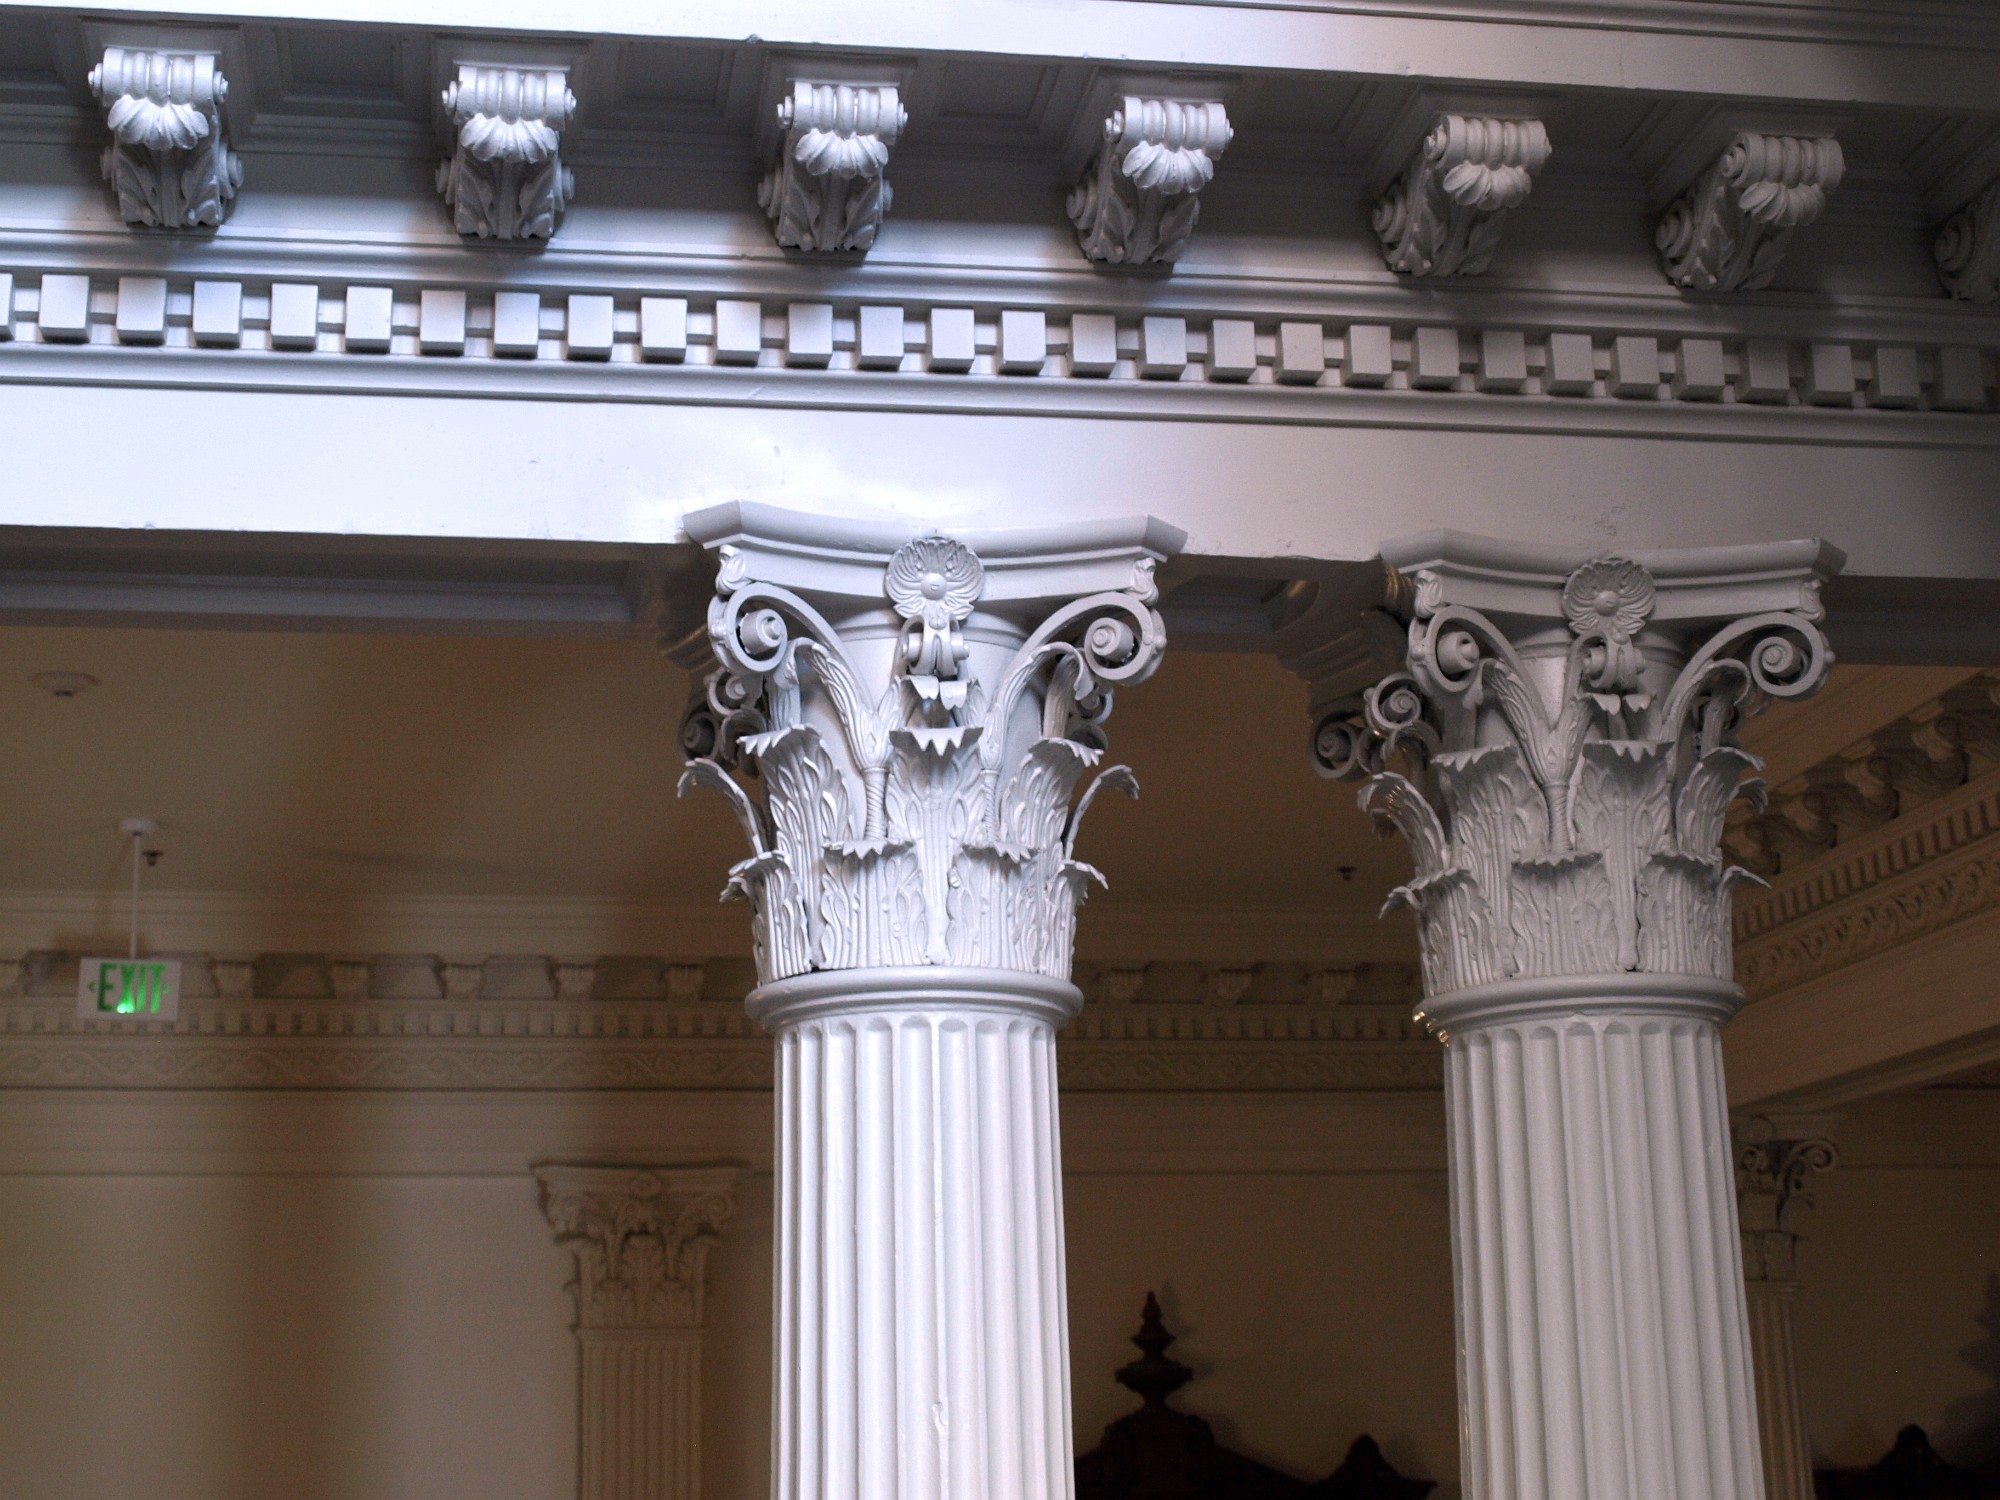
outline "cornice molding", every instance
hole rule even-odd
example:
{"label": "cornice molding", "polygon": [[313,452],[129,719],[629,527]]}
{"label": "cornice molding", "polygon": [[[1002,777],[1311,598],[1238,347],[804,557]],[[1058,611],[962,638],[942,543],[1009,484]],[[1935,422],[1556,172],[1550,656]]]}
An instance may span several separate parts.
{"label": "cornice molding", "polygon": [[[688,965],[666,966],[662,999],[582,1000],[565,972],[588,963],[548,964],[550,996],[539,999],[488,998],[465,983],[455,998],[409,999],[360,998],[351,972],[342,998],[249,998],[258,980],[303,962],[324,969],[336,986],[357,966],[374,977],[377,992],[425,969],[483,971],[490,987],[496,963],[515,979],[535,961],[280,956],[187,961],[189,988],[236,998],[188,998],[176,1023],[80,1021],[64,990],[65,967],[46,954],[0,963],[0,988],[32,991],[0,1000],[0,1088],[140,1090],[210,1089],[458,1092],[631,1090],[766,1091],[774,1082],[772,1043],[743,1012],[738,982],[726,998],[700,998]],[[1078,1091],[1424,1089],[1441,1085],[1436,1048],[1409,1015],[1410,973],[1395,965],[1355,972],[1298,965],[1236,963],[1085,972],[1086,987],[1105,998],[1059,1034],[1058,1063],[1063,1087]]]}
{"label": "cornice molding", "polygon": [[861,289],[808,304],[776,294],[670,293],[653,277],[623,289],[592,276],[581,290],[484,290],[472,277],[418,284],[312,278],[302,266],[251,277],[127,273],[113,256],[108,270],[16,270],[0,356],[0,381],[694,404],[769,404],[856,409],[1060,413],[1272,422],[1634,433],[1749,441],[1991,447],[2000,427],[1963,421],[1963,413],[1992,413],[2000,323],[1959,304],[1896,299],[1833,312],[1763,308],[1734,334],[1657,299],[1584,293],[1452,298],[1419,316],[1393,288],[1327,284],[1317,296],[1244,282],[1183,287],[1168,310],[1105,312],[1101,287],[1053,277],[1027,297],[1019,280],[891,280],[911,297],[897,305]]}

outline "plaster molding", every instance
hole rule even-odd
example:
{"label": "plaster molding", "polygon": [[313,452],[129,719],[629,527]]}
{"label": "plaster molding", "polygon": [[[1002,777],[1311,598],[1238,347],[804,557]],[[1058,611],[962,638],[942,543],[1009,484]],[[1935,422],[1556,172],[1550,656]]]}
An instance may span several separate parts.
{"label": "plaster molding", "polygon": [[1845,164],[1839,141],[1831,136],[1791,136],[1743,130],[1661,216],[1655,235],[1664,272],[1674,284],[1697,291],[1754,291],[1766,288],[1775,277],[1794,231],[1813,223],[1823,211],[1828,196],[1839,186]]}
{"label": "plaster molding", "polygon": [[1389,900],[1416,912],[1428,994],[1435,997],[1538,976],[1645,974],[1731,980],[1731,893],[1748,875],[1720,858],[1724,812],[1758,762],[1738,745],[1737,725],[1772,699],[1806,698],[1824,682],[1832,657],[1819,626],[1818,583],[1835,567],[1815,544],[1736,550],[1660,557],[1661,578],[1631,558],[1603,557],[1579,564],[1555,587],[1555,554],[1540,563],[1471,538],[1418,538],[1408,550],[1420,556],[1406,668],[1320,720],[1313,751],[1324,775],[1364,779],[1360,806],[1410,843],[1416,872]]}
{"label": "plaster molding", "polygon": [[1197,224],[1201,190],[1212,180],[1217,162],[1234,134],[1221,102],[1185,100],[1129,94],[1122,97],[1104,123],[1103,137],[1085,174],[1068,196],[1067,212],[1085,257],[1095,262],[1116,265],[1171,264],[1181,256]]}
{"label": "plaster molding", "polygon": [[[988,568],[966,543],[932,533],[906,542],[883,561],[874,540],[827,522],[731,511],[707,631],[719,667],[699,689],[681,734],[690,756],[681,789],[702,785],[726,796],[754,851],[730,872],[726,894],[751,904],[753,953],[765,985],[815,971],[918,965],[1005,969],[1062,980],[1069,975],[1076,909],[1100,873],[1074,856],[1079,821],[1100,789],[1137,794],[1128,768],[1103,767],[1077,797],[1084,776],[1099,767],[1114,688],[1149,678],[1166,644],[1152,568],[1179,543],[1155,539],[1150,525],[1110,550],[1083,532],[1030,558],[1005,558],[989,597]],[[729,772],[755,772],[756,796]]]}
{"label": "plaster molding", "polygon": [[1735,1168],[1746,1279],[1789,1285],[1797,1282],[1797,1251],[1805,1213],[1814,1205],[1807,1185],[1812,1177],[1831,1171],[1839,1162],[1839,1151],[1832,1138],[1835,1116],[1791,1117],[1759,1113],[1738,1120],[1734,1130]]}
{"label": "plaster molding", "polygon": [[758,189],[758,202],[772,222],[779,246],[816,252],[867,252],[874,244],[894,196],[886,173],[890,155],[909,119],[897,85],[793,79],[786,96],[774,106],[782,143]]}
{"label": "plaster molding", "polygon": [[1993,181],[1940,225],[1933,244],[1941,283],[1954,298],[1983,305],[2000,301],[2000,180]]}
{"label": "plaster molding", "polygon": [[[729,294],[613,289],[586,292],[594,319],[608,314],[609,342],[573,350],[563,262],[550,262],[534,350],[501,353],[496,333],[498,292],[457,271],[389,294],[385,328],[349,337],[348,292],[381,285],[344,266],[337,281],[312,281],[307,266],[239,279],[167,274],[156,328],[137,339],[120,330],[116,283],[146,263],[93,255],[97,270],[46,269],[17,273],[12,340],[0,340],[0,382],[558,399],[670,404],[769,404],[846,409],[1088,414],[1316,425],[1353,424],[1534,432],[1593,432],[1738,441],[1992,447],[1994,428],[1959,415],[1993,411],[1998,328],[1960,304],[1893,300],[1838,309],[1762,309],[1734,332],[1657,299],[1506,292],[1417,323],[1393,288],[1328,286],[1309,298],[1286,287],[1190,286],[1173,312],[1098,312],[1109,367],[1082,359],[1074,321],[1089,310],[1088,287],[1052,284],[1043,298],[1021,299],[1018,287],[895,284],[923,301],[902,304],[894,372],[863,346],[862,308],[890,306],[865,293],[796,306],[824,319],[827,346],[794,359],[783,302],[753,302],[760,344],[746,355],[722,349],[717,311]],[[1000,299],[997,310],[972,310],[970,367],[956,346],[934,366],[926,357],[936,331],[922,306],[973,295]],[[1022,311],[1038,312],[1049,352],[1037,374],[1001,372],[1001,321]],[[465,296],[465,328],[446,359],[422,341],[424,296],[438,291]],[[1166,318],[1186,352],[1178,379],[1160,379],[1143,360],[1148,322]],[[82,326],[42,327],[52,276],[83,276]],[[239,310],[229,329],[197,335],[192,312],[197,281]],[[294,330],[275,321],[278,287],[312,293],[313,327]]]}
{"label": "plaster molding", "polygon": [[442,105],[452,152],[438,167],[435,182],[459,234],[470,237],[506,241],[551,239],[575,190],[574,174],[561,160],[561,135],[578,108],[565,69],[488,66],[462,62],[442,95]]}
{"label": "plaster molding", "polygon": [[1551,147],[1542,121],[1441,112],[1399,178],[1376,203],[1371,221],[1389,269],[1418,278],[1484,274],[1495,252],[1508,213],[1526,201],[1535,176],[1547,162]]}
{"label": "plaster molding", "polygon": [[131,225],[174,230],[213,228],[221,224],[243,179],[243,164],[228,145],[221,108],[229,90],[216,53],[111,46],[88,77],[90,90],[104,110],[112,139],[100,158],[103,175],[116,192],[121,216]]}
{"label": "plaster molding", "polygon": [[734,1215],[738,1172],[734,1167],[691,1169],[544,1164],[533,1169],[541,1190],[541,1207],[559,1244],[574,1256],[575,1326],[580,1330],[692,1329],[702,1327],[706,1260],[715,1241]]}

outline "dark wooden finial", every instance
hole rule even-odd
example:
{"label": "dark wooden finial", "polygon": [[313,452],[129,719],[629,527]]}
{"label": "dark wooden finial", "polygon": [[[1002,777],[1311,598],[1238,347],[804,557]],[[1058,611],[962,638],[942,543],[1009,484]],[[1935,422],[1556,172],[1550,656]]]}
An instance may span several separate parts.
{"label": "dark wooden finial", "polygon": [[1176,1340],[1165,1328],[1161,1311],[1155,1294],[1149,1290],[1143,1309],[1141,1327],[1130,1341],[1142,1351],[1142,1357],[1115,1372],[1118,1382],[1142,1397],[1148,1407],[1162,1407],[1168,1397],[1192,1379],[1192,1369],[1166,1356],[1166,1351]]}

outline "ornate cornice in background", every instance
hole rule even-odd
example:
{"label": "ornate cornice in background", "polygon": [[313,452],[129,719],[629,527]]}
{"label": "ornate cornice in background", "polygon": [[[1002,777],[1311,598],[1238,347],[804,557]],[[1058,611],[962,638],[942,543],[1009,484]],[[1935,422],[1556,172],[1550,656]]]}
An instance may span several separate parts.
{"label": "ornate cornice in background", "polygon": [[[588,964],[510,957],[490,960],[269,955],[259,960],[188,957],[182,1015],[177,1023],[79,1020],[73,1009],[74,960],[47,953],[0,965],[1,1087],[75,1089],[417,1090],[768,1090],[773,1082],[771,1043],[745,1015],[740,1002],[750,976],[741,959],[677,965],[630,959],[604,964],[605,985],[644,987],[632,974],[654,974],[651,998],[591,999],[577,972]],[[1440,1086],[1436,1047],[1408,1017],[1415,975],[1393,964],[1343,971],[1303,963],[1080,970],[1078,980],[1096,998],[1058,1044],[1062,1086],[1081,1091],[1423,1089]],[[268,993],[286,987],[313,992],[289,999]],[[373,982],[356,987],[356,965],[365,966]],[[429,974],[430,996],[411,997]],[[217,996],[218,980],[239,997]]]}
{"label": "ornate cornice in background", "polygon": [[[1754,998],[1786,990],[2000,906],[2000,766],[1960,740],[1950,754],[1898,783],[1884,777],[1885,793],[1858,829],[1844,830],[1829,818],[1830,850],[1787,866],[1769,889],[1753,891],[1739,899],[1734,918],[1737,976]],[[1853,790],[1852,773],[1857,766],[1865,776],[1905,763],[1897,748],[1953,719],[1954,699],[1990,700],[1995,680],[1990,674],[1885,729],[1787,786],[1792,788],[1843,785]],[[1954,779],[1963,783],[1940,793],[1937,781]],[[1781,811],[1763,814],[1759,824],[1784,816]]]}

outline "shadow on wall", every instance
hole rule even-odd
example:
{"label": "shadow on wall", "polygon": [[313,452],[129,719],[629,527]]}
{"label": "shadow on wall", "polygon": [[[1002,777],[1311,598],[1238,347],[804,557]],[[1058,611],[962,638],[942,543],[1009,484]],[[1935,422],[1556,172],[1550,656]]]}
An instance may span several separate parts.
{"label": "shadow on wall", "polygon": [[2000,1473],[2000,1270],[1987,1273],[1984,1313],[1975,1320],[1985,1334],[1960,1351],[1961,1358],[1989,1380],[1987,1389],[1952,1403],[1946,1410],[1937,1434],[1938,1447],[1957,1462],[1988,1473]]}

